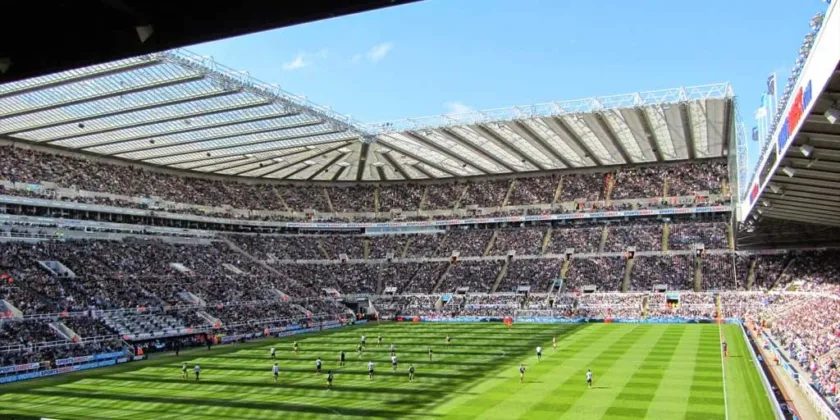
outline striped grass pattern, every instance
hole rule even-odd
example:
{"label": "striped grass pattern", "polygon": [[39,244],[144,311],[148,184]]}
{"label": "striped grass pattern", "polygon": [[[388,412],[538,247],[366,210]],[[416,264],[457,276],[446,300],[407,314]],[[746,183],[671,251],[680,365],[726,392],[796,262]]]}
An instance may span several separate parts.
{"label": "striped grass pattern", "polygon": [[[180,356],[160,355],[147,361],[15,384],[0,386],[0,417],[74,419],[320,419],[325,418],[558,419],[773,419],[770,406],[738,326],[699,325],[543,324],[516,324],[510,332],[502,324],[388,324],[382,323],[299,336],[182,352]],[[334,390],[326,391],[325,374],[315,374],[315,358],[324,359],[324,372],[331,369],[335,375]],[[281,371],[278,383],[274,383],[269,347],[277,347],[277,361]],[[396,373],[391,368],[389,345],[395,344],[399,363]],[[355,350],[362,333],[368,336],[365,352],[359,357]],[[720,351],[721,333],[729,343],[730,357],[723,358]],[[594,386],[589,389],[584,378],[587,368],[594,373]],[[181,379],[180,365],[187,361],[191,378]],[[377,365],[373,381],[368,378],[367,364],[371,360]],[[194,380],[191,371],[199,363],[202,370],[200,383]],[[338,367],[339,350],[347,352],[347,366]],[[416,367],[416,381],[407,380],[409,363]],[[526,366],[525,382],[520,383],[518,367],[521,362]],[[535,346],[543,346],[543,361],[537,361]],[[557,334],[558,350],[552,350],[551,337]],[[292,352],[292,341],[299,341],[300,353]],[[375,343],[379,333],[384,338],[381,347]],[[430,362],[428,348],[435,350]],[[453,337],[447,347],[445,336]]]}

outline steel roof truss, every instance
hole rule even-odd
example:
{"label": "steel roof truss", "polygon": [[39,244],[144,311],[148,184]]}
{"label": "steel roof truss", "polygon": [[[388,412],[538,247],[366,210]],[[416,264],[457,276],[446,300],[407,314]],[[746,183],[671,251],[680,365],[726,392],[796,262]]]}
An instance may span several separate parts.
{"label": "steel roof truss", "polygon": [[169,80],[161,81],[108,92],[95,96],[74,99],[61,102],[56,102],[44,106],[17,111],[7,114],[0,115],[0,119],[12,118],[76,105],[136,93],[173,86],[186,83],[202,80],[205,76],[202,74],[196,74],[177,78]]}

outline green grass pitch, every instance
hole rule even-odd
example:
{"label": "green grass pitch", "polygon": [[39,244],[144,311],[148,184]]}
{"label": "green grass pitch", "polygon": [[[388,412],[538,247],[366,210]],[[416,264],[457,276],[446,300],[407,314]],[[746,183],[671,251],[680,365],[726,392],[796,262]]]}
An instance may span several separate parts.
{"label": "green grass pitch", "polygon": [[[157,356],[148,361],[0,386],[0,418],[108,419],[237,419],[254,418],[323,419],[421,418],[438,419],[773,419],[771,408],[737,325],[515,324],[510,332],[503,324],[424,324],[382,323],[278,339],[260,340],[245,344],[188,350],[180,355]],[[324,358],[324,369],[335,372],[334,391],[325,391],[325,376],[315,374],[315,358]],[[202,365],[201,382],[181,379],[180,364]],[[281,372],[278,384],[273,382],[268,348],[276,345]],[[400,366],[396,374],[391,370],[389,346],[395,343]],[[361,334],[367,334],[368,345],[361,359],[355,350]],[[724,333],[731,355],[722,361],[719,334]],[[587,368],[594,372],[594,388],[588,389],[584,379]],[[376,378],[368,380],[367,361],[376,362]],[[338,368],[338,351],[347,351],[347,367]],[[416,381],[409,384],[407,370],[410,363],[416,366]],[[525,383],[519,383],[518,363],[526,364]],[[543,346],[543,361],[536,361],[535,346]],[[558,351],[551,350],[552,335],[558,336]],[[298,340],[301,352],[295,356],[291,343]],[[382,347],[375,345],[378,333],[384,338]],[[452,335],[452,346],[446,347],[444,337]],[[428,347],[434,348],[434,360],[428,360]]]}

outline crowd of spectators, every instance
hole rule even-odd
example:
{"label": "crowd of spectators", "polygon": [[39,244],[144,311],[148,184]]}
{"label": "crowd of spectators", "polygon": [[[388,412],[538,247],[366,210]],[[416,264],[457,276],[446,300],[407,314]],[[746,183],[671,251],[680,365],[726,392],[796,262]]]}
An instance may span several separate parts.
{"label": "crowd of spectators", "polygon": [[71,317],[67,318],[62,318],[61,322],[76,334],[83,338],[110,336],[115,335],[115,332],[99,319],[88,317]]}
{"label": "crowd of spectators", "polygon": [[840,283],[840,256],[840,250],[829,249],[827,250],[819,250],[812,252],[800,252],[793,255],[789,266],[780,279],[780,284],[785,285],[794,281],[802,281],[817,286],[825,284],[836,284]]}
{"label": "crowd of spectators", "polygon": [[437,291],[444,292],[453,292],[460,288],[468,287],[470,292],[479,293],[484,293],[489,292],[495,281],[503,264],[503,261],[492,260],[490,261],[461,261],[453,265],[447,274],[443,278]]}
{"label": "crowd of spectators", "polygon": [[689,290],[693,289],[694,272],[690,257],[686,256],[635,256],[633,264],[630,281],[630,290],[641,291],[650,291],[656,285],[665,285],[668,290]]}
{"label": "crowd of spectators", "polygon": [[660,251],[662,247],[663,229],[661,223],[638,223],[616,224],[608,225],[608,236],[605,249],[606,252],[624,252],[630,246],[635,247],[635,251]]}
{"label": "crowd of spectators", "polygon": [[[400,208],[406,211],[453,209],[460,201],[460,206],[499,207],[507,196],[509,205],[552,204],[558,183],[561,183],[559,202],[579,200],[595,201],[604,199],[608,186],[612,184],[612,199],[662,197],[663,179],[667,181],[669,196],[691,196],[703,190],[719,194],[727,176],[726,161],[709,161],[626,169],[614,173],[597,173],[550,175],[513,180],[494,180],[463,183],[449,182],[425,185],[414,184],[378,186],[364,185],[342,187],[300,186],[282,185],[275,183],[249,183],[180,176],[153,171],[138,165],[128,165],[55,154],[12,146],[3,146],[0,150],[0,181],[17,182],[34,186],[48,183],[86,193],[60,198],[52,188],[39,187],[23,190],[4,190],[3,193],[50,198],[70,199],[80,202],[140,208],[154,208],[193,214],[208,214],[209,210],[233,217],[242,217],[242,213],[230,214],[229,209],[283,212],[313,210],[318,212],[371,213],[377,210],[375,196],[379,197],[378,211],[386,212],[393,208]],[[254,218],[272,218],[263,214],[244,216]],[[114,196],[98,196],[87,193],[109,194]],[[512,181],[515,187],[508,195]],[[425,201],[420,205],[425,190]]]}
{"label": "crowd of spectators", "polygon": [[415,211],[419,209],[420,204],[425,186],[409,184],[400,184],[398,185],[385,185],[380,187],[379,192],[379,206],[380,212],[387,212],[393,209],[399,209],[403,211]]}
{"label": "crowd of spectators", "polygon": [[597,257],[593,258],[573,258],[570,262],[569,267],[564,278],[567,288],[576,289],[584,287],[588,285],[595,285],[598,291],[616,291],[621,289],[626,270],[626,259],[619,257]]}
{"label": "crowd of spectators", "polygon": [[665,174],[660,168],[651,167],[626,170],[621,170],[616,173],[615,180],[615,185],[610,195],[611,199],[616,200],[644,197],[662,197]]}
{"label": "crowd of spectators", "polygon": [[708,254],[703,256],[701,260],[702,280],[703,289],[708,290],[730,290],[737,289],[733,268],[733,255]]}
{"label": "crowd of spectators", "polygon": [[836,351],[840,346],[840,303],[835,296],[807,299],[786,310],[783,314],[770,321],[770,331],[791,358],[797,361],[807,373],[809,379],[818,391],[825,395],[836,411],[840,411],[838,396],[838,385],[840,385],[840,371],[837,366],[840,358]]}
{"label": "crowd of spectators", "polygon": [[680,222],[670,224],[669,245],[669,250],[684,250],[691,249],[696,244],[700,243],[704,245],[705,249],[728,249],[729,245],[727,233],[727,224],[722,222],[705,223],[689,222]]}
{"label": "crowd of spectators", "polygon": [[369,236],[370,250],[370,259],[385,259],[389,253],[393,253],[393,257],[400,258],[411,238],[417,236],[399,235],[379,235],[377,236]]}
{"label": "crowd of spectators", "polygon": [[541,254],[542,245],[547,229],[545,228],[530,227],[526,228],[506,229],[499,230],[492,249],[490,255],[507,255],[509,251],[515,251],[516,255],[537,255]]}
{"label": "crowd of spectators", "polygon": [[300,317],[307,315],[292,304],[279,302],[264,301],[255,303],[209,306],[204,309],[206,313],[220,321],[222,326],[226,326],[230,324],[253,323],[269,320],[301,318]]}
{"label": "crowd of spectators", "polygon": [[579,200],[590,201],[602,200],[606,187],[606,175],[602,173],[586,173],[584,174],[571,174],[563,175],[559,201],[563,202]]}
{"label": "crowd of spectators", "polygon": [[718,194],[722,192],[724,184],[728,178],[728,167],[725,160],[712,160],[710,161],[695,162],[685,165],[672,165],[664,167],[667,172],[667,182],[668,196],[689,196],[694,195],[700,192],[708,192],[712,194]]}
{"label": "crowd of spectators", "polygon": [[546,204],[550,204],[554,202],[554,197],[561,178],[556,176],[549,176],[515,179],[515,183],[507,204],[511,206]]}
{"label": "crowd of spectators", "polygon": [[549,245],[546,252],[550,254],[564,254],[567,248],[573,248],[576,253],[588,253],[597,252],[599,247],[603,232],[603,227],[574,227],[572,228],[561,228],[553,229]]}
{"label": "crowd of spectators", "polygon": [[564,261],[557,259],[539,259],[529,260],[515,259],[510,262],[505,276],[497,289],[498,292],[514,291],[519,286],[530,286],[532,292],[538,292],[547,290],[552,280],[561,278],[561,269]]}
{"label": "crowd of spectators", "polygon": [[323,238],[321,243],[327,255],[328,259],[338,259],[340,254],[344,254],[351,259],[362,259],[365,257],[364,252],[363,236],[353,235],[331,235]]}

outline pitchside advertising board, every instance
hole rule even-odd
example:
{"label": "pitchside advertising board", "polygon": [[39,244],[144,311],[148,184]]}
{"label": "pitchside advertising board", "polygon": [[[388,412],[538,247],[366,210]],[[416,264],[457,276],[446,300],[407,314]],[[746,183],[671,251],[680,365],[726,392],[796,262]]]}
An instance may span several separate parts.
{"label": "pitchside advertising board", "polygon": [[[59,368],[52,369],[48,369],[18,373],[21,369],[28,370],[32,370],[30,368],[38,369],[41,365],[37,363],[13,366],[7,366],[0,369],[0,384],[13,382],[55,375],[113,365],[127,362],[129,359],[126,352],[114,352],[80,357],[57,360],[56,364]],[[70,366],[66,366],[67,363],[80,363]]]}
{"label": "pitchside advertising board", "polygon": [[[755,174],[749,188],[749,193],[742,203],[741,221],[746,220],[761,193],[766,187],[792,143],[793,138],[812,109],[816,99],[823,91],[840,61],[840,3],[836,2],[830,6],[812,51],[805,64],[790,100],[782,114],[782,121],[777,127],[773,137],[774,144],[766,150],[765,154],[761,158],[761,164]],[[761,173],[768,173],[772,175],[761,179]],[[771,165],[771,171],[766,171],[767,165]]]}
{"label": "pitchside advertising board", "polygon": [[[541,317],[536,316],[532,317],[518,317],[514,319],[514,323],[561,323],[565,324],[572,323],[621,323],[644,324],[675,324],[698,323],[714,323],[718,320],[711,318],[691,318],[665,317],[641,319],[627,318],[573,318]],[[453,323],[494,322],[503,322],[503,318],[499,317],[453,317],[447,318],[419,317],[420,322]],[[741,324],[740,320],[736,318],[727,318],[722,321],[728,324]]]}

